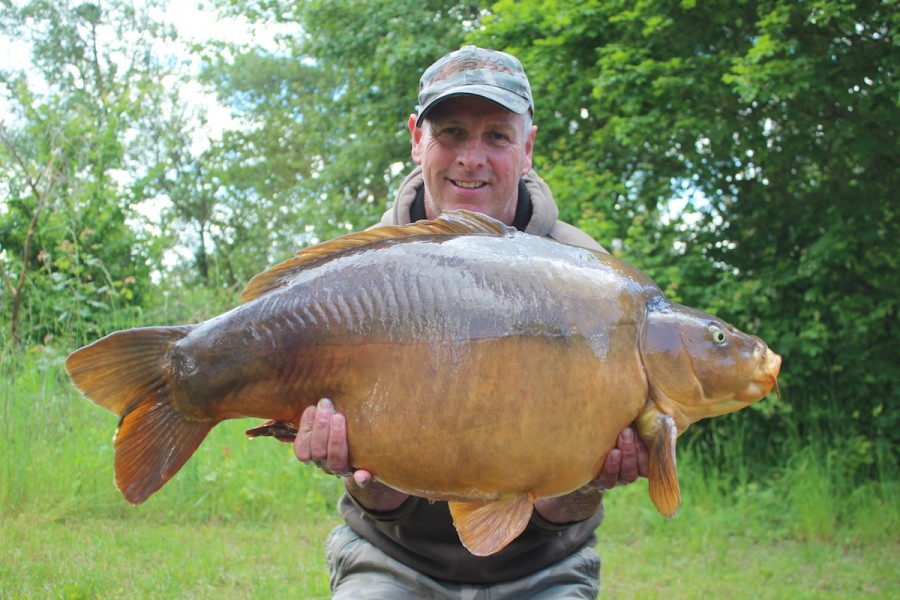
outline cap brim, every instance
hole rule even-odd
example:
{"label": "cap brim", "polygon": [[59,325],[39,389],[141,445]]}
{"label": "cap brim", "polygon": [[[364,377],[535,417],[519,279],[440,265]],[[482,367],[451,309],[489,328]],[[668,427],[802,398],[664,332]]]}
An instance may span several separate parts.
{"label": "cap brim", "polygon": [[423,119],[430,110],[442,102],[450,98],[468,95],[485,98],[517,114],[524,114],[530,110],[531,104],[527,99],[502,89],[488,85],[470,85],[449,88],[434,98],[430,102],[420,109],[418,116],[419,120]]}

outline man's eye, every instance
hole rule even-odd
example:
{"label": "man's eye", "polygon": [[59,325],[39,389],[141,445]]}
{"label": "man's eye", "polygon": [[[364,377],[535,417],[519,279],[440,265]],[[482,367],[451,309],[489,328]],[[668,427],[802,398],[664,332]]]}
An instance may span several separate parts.
{"label": "man's eye", "polygon": [[457,144],[463,142],[466,137],[465,131],[457,127],[449,127],[438,130],[437,138],[444,143],[451,144]]}
{"label": "man's eye", "polygon": [[495,143],[508,143],[510,138],[506,134],[498,132],[491,132],[488,137],[491,141]]}

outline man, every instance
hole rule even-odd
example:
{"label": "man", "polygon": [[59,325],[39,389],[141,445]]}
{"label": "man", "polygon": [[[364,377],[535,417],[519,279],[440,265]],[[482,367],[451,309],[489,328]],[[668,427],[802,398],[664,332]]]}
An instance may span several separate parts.
{"label": "man", "polygon": [[[594,531],[603,518],[602,497],[606,489],[646,474],[647,451],[630,429],[623,431],[594,482],[563,497],[538,500],[530,524],[516,540],[495,555],[476,558],[460,544],[446,504],[409,496],[375,481],[370,473],[358,470],[345,478],[346,493],[340,502],[340,512],[348,524],[334,529],[326,545],[333,598],[595,598],[598,592],[600,559],[593,547],[596,542]],[[461,209],[485,213],[521,230],[594,249],[602,249],[591,237],[557,219],[558,210],[547,185],[532,171],[532,150],[537,129],[532,123],[534,106],[528,81],[519,61],[508,54],[469,46],[445,56],[426,70],[420,81],[419,112],[409,117],[413,159],[419,166],[403,182],[393,207],[384,214],[381,225],[397,225],[437,216],[446,210]],[[349,475],[351,467],[344,419],[327,399],[306,410],[293,448],[299,461],[313,462],[328,473]]]}

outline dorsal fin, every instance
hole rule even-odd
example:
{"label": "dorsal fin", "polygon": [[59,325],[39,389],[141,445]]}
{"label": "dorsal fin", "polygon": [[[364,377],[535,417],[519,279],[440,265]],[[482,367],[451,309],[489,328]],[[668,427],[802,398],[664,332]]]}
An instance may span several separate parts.
{"label": "dorsal fin", "polygon": [[415,236],[452,235],[467,234],[510,235],[516,230],[489,216],[462,210],[445,212],[432,221],[423,220],[408,225],[379,227],[355,233],[347,234],[302,250],[295,256],[253,277],[240,295],[240,302],[247,302],[281,287],[291,279],[310,262],[337,254],[344,251],[387,239],[397,239]]}

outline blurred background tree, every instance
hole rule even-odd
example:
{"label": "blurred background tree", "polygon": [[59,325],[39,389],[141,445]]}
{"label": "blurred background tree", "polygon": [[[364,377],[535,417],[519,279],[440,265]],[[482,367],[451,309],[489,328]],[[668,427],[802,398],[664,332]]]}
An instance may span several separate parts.
{"label": "blurred background tree", "polygon": [[112,311],[138,312],[151,285],[150,271],[159,264],[160,245],[140,224],[142,217],[135,207],[149,198],[141,181],[154,166],[147,163],[153,156],[151,140],[179,135],[180,123],[172,126],[180,105],[166,92],[175,77],[174,68],[160,63],[153,44],[171,39],[173,32],[150,19],[148,10],[159,3],[149,2],[139,11],[130,2],[110,1],[103,4],[38,1],[0,4],[0,34],[31,49],[31,62],[0,70],[0,95],[5,105],[0,132],[0,275],[3,287],[1,311],[8,324],[6,332],[13,340],[46,341],[62,333],[84,339],[102,333],[93,326],[98,315]]}
{"label": "blurred background tree", "polygon": [[[896,190],[900,180],[898,145],[898,12],[891,2],[861,1],[701,3],[695,2],[535,2],[497,2],[474,40],[511,49],[529,66],[542,115],[554,111],[550,132],[541,132],[546,176],[576,182],[560,198],[573,220],[604,238],[622,239],[621,252],[688,304],[703,307],[768,340],[785,357],[782,380],[786,401],[761,404],[753,417],[735,415],[760,446],[781,449],[790,432],[811,443],[838,434],[843,443],[828,449],[838,466],[868,477],[897,458],[898,353],[896,349],[900,243]],[[709,445],[708,429],[699,428],[692,435]]]}

